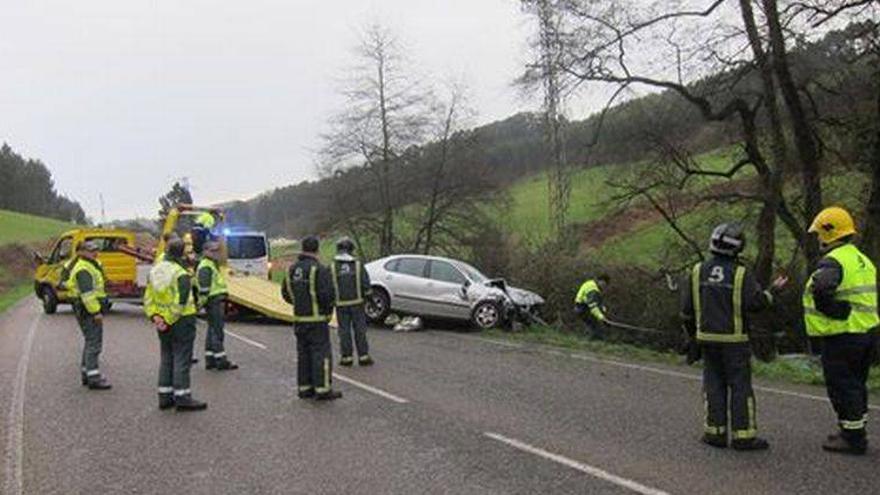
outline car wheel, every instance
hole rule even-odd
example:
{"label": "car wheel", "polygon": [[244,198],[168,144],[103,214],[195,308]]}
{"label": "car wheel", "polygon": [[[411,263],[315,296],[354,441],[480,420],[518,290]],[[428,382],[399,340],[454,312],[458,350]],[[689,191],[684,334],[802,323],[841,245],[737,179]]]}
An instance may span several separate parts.
{"label": "car wheel", "polygon": [[480,329],[488,329],[495,328],[501,325],[502,321],[502,312],[499,304],[493,301],[484,301],[477,304],[472,313],[472,321],[475,326]]}
{"label": "car wheel", "polygon": [[56,313],[58,304],[58,300],[57,296],[55,292],[51,287],[45,286],[41,291],[40,298],[42,302],[43,309],[45,314],[52,314]]}
{"label": "car wheel", "polygon": [[383,323],[388,316],[390,311],[390,299],[386,291],[378,288],[374,288],[372,294],[366,299],[365,310],[366,315],[371,322],[378,323]]}

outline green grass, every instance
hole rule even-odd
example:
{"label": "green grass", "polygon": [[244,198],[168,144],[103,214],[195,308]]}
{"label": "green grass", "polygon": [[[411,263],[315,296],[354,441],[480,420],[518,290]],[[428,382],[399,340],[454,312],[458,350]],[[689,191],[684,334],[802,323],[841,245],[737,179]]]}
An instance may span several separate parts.
{"label": "green grass", "polygon": [[26,243],[44,241],[59,235],[65,231],[77,227],[73,224],[46,218],[4,210],[0,210],[0,245],[8,244],[13,242]]}
{"label": "green grass", "polygon": [[[530,327],[523,331],[514,333],[495,330],[484,331],[484,335],[493,339],[548,346],[569,350],[586,352],[619,359],[679,366],[697,371],[701,369],[700,365],[686,366],[683,357],[671,352],[660,351],[623,343],[591,341],[581,335],[570,332],[562,332],[551,327]],[[818,360],[801,356],[791,357],[778,357],[770,363],[753,360],[753,376],[773,381],[797,384],[824,386],[824,380]],[[870,372],[868,387],[871,392],[880,391],[880,368],[874,367]]]}
{"label": "green grass", "polygon": [[0,292],[0,313],[4,312],[13,305],[33,292],[33,287],[31,284],[25,283],[4,291]]}
{"label": "green grass", "polygon": [[[607,185],[608,180],[638,173],[651,165],[645,161],[632,164],[598,166],[577,171],[572,177],[571,197],[568,218],[569,223],[585,223],[599,219],[609,213],[613,206],[608,204],[616,192]],[[509,190],[512,206],[508,212],[499,220],[504,228],[523,237],[543,239],[550,235],[551,229],[549,217],[548,192],[548,177],[545,172],[522,180],[511,186]],[[706,170],[720,171],[730,166],[735,148],[725,148],[695,156],[695,160]],[[699,181],[693,181],[691,187],[700,188],[712,182],[710,178]]]}

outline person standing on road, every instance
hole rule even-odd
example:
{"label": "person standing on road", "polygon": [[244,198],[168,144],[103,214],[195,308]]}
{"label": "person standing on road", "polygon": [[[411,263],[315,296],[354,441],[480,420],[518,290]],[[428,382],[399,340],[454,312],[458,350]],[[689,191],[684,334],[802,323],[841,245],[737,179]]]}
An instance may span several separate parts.
{"label": "person standing on road", "polygon": [[[681,313],[690,336],[695,337],[704,361],[703,386],[706,415],[703,442],[714,447],[725,448],[728,444],[728,411],[730,415],[732,439],[731,446],[738,450],[763,450],[769,448],[769,442],[757,436],[756,405],[751,382],[751,354],[747,313],[760,311],[772,305],[773,295],[759,286],[748,269],[739,262],[739,255],[745,247],[745,236],[740,225],[726,223],[716,227],[712,233],[709,246],[712,258],[696,264],[691,271],[690,280],[682,284]],[[781,290],[788,280],[781,276],[773,284],[773,290]]]}
{"label": "person standing on road", "polygon": [[313,398],[320,400],[334,400],[343,396],[340,392],[332,390],[332,353],[329,332],[329,325],[336,296],[334,290],[332,276],[329,269],[321,264],[318,258],[319,242],[318,237],[308,236],[302,240],[302,250],[296,263],[291,266],[282,288],[282,297],[293,306],[294,329],[297,346],[297,368],[298,397],[302,399]]}
{"label": "person standing on road", "polygon": [[852,217],[844,208],[830,207],[819,213],[810,226],[809,232],[817,235],[824,256],[807,282],[803,297],[805,323],[807,336],[821,340],[821,358],[828,396],[838,417],[839,433],[828,436],[822,447],[825,451],[862,455],[866,453],[868,441],[866,435],[868,404],[867,378],[874,355],[876,332],[879,326],[876,269],[872,261],[852,243],[856,230]]}
{"label": "person standing on road", "polygon": [[228,359],[224,345],[224,315],[225,303],[228,291],[225,276],[219,267],[220,251],[220,244],[214,241],[210,241],[204,245],[204,255],[198,265],[196,282],[198,290],[199,303],[205,310],[208,324],[208,328],[205,341],[205,365],[207,370],[217,369],[221,371],[238,369],[238,365]]}
{"label": "person standing on road", "polygon": [[179,239],[173,239],[167,243],[164,260],[151,269],[144,299],[144,311],[156,328],[160,342],[161,354],[158,381],[159,409],[175,407],[179,411],[204,410],[208,404],[192,398],[190,383],[191,360],[196,332],[196,308],[192,291],[191,275],[185,269],[185,243]]}
{"label": "person standing on road", "polygon": [[73,301],[73,310],[84,337],[84,345],[81,361],[81,383],[92,390],[107,390],[113,387],[100,373],[99,357],[102,350],[103,336],[103,316],[110,304],[105,291],[105,280],[103,268],[97,258],[99,247],[97,241],[87,240],[79,245],[77,257],[72,266],[67,284],[70,296]]}
{"label": "person standing on road", "polygon": [[352,366],[354,361],[353,356],[352,333],[357,352],[359,365],[368,366],[374,363],[370,355],[366,333],[367,325],[364,303],[366,298],[371,292],[370,278],[361,261],[354,257],[355,245],[349,237],[343,237],[336,243],[337,253],[334,259],[331,268],[336,296],[336,312],[341,355],[339,364],[343,366]]}
{"label": "person standing on road", "polygon": [[575,312],[582,317],[589,335],[592,340],[604,340],[605,334],[606,309],[603,302],[602,292],[608,285],[610,281],[609,275],[603,273],[594,279],[589,279],[584,282],[579,289],[575,299]]}

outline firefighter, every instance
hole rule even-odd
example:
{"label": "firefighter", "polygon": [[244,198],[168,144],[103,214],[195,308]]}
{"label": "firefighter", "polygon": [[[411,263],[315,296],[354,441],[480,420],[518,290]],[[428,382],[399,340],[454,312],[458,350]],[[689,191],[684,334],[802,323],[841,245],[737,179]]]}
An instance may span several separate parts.
{"label": "firefighter", "polygon": [[[688,281],[682,284],[682,317],[704,360],[703,387],[706,415],[703,442],[714,447],[728,447],[728,410],[730,417],[732,448],[739,450],[763,450],[769,447],[768,442],[757,436],[756,405],[751,383],[751,373],[748,313],[760,311],[773,304],[773,293],[762,289],[747,268],[741,264],[738,257],[745,247],[745,237],[741,227],[735,224],[725,223],[713,229],[709,245],[711,259],[694,265]],[[773,290],[781,290],[788,280],[781,276],[773,284]]]}
{"label": "firefighter", "polygon": [[347,237],[342,237],[336,244],[337,254],[334,259],[331,268],[336,296],[336,312],[341,355],[339,364],[343,366],[352,366],[354,361],[353,356],[352,333],[357,351],[359,365],[368,366],[374,363],[370,355],[366,333],[367,329],[366,316],[364,307],[365,299],[371,292],[370,278],[361,261],[354,257],[355,246],[353,241]]}
{"label": "firefighter", "polygon": [[84,338],[84,344],[81,361],[81,383],[92,390],[107,390],[112,388],[111,384],[100,374],[99,357],[102,350],[103,334],[103,316],[110,307],[105,290],[105,279],[103,268],[97,258],[99,247],[97,241],[87,240],[79,245],[76,258],[72,265],[67,285],[73,304],[73,309]]}
{"label": "firefighter", "polygon": [[610,281],[609,275],[603,273],[594,279],[589,279],[582,284],[575,298],[575,312],[581,316],[585,323],[586,327],[591,339],[596,340],[604,340],[605,336],[605,325],[606,317],[605,315],[606,309],[603,302],[602,293],[608,285]]}
{"label": "firefighter", "polygon": [[207,370],[217,369],[221,371],[238,369],[238,365],[228,359],[224,346],[224,311],[226,298],[228,291],[225,277],[219,267],[220,251],[220,244],[214,241],[210,241],[204,245],[204,255],[198,265],[196,282],[198,290],[198,303],[205,309],[208,325],[208,329],[205,341],[205,365]]}
{"label": "firefighter", "polygon": [[293,305],[294,330],[297,343],[297,371],[298,397],[302,399],[333,400],[340,398],[342,394],[332,389],[332,355],[329,331],[329,325],[335,299],[332,277],[329,269],[321,264],[318,258],[319,242],[317,237],[309,236],[302,240],[302,250],[296,263],[291,266],[282,289],[282,295],[285,300]]}
{"label": "firefighter", "polygon": [[196,306],[193,298],[191,277],[184,266],[185,246],[181,239],[171,239],[167,245],[164,260],[151,269],[144,300],[144,311],[156,328],[160,342],[161,355],[158,380],[159,408],[164,410],[175,406],[178,411],[206,410],[207,404],[192,398],[190,386],[191,359],[196,332]]}
{"label": "firefighter", "polygon": [[822,447],[827,451],[859,455],[865,455],[867,448],[866,428],[868,408],[868,395],[866,383],[875,348],[876,331],[879,327],[876,269],[872,261],[852,243],[856,230],[852,217],[844,208],[830,207],[820,212],[810,226],[809,232],[817,235],[823,256],[806,285],[803,298],[806,334],[821,341],[821,359],[828,395],[838,419],[839,434],[829,435]]}

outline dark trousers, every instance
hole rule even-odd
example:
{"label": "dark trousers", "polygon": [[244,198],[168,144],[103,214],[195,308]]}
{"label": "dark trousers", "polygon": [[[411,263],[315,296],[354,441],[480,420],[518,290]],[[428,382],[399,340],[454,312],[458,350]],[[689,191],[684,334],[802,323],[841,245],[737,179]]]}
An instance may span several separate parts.
{"label": "dark trousers", "polygon": [[703,377],[703,387],[706,412],[705,433],[727,437],[728,411],[733,439],[745,440],[755,438],[757,434],[755,399],[751,383],[750,348],[748,344],[708,344],[701,344],[704,364]]}
{"label": "dark trousers", "polygon": [[327,393],[331,390],[332,372],[332,354],[328,323],[299,323],[294,326],[297,349],[297,380],[299,392],[307,392],[313,390],[319,394]]}
{"label": "dark trousers", "polygon": [[351,361],[353,354],[352,336],[354,336],[354,341],[359,359],[366,359],[369,355],[369,348],[366,334],[367,330],[367,325],[364,307],[361,303],[360,305],[337,307],[336,310],[340,348],[341,360],[346,361]]}
{"label": "dark trousers", "polygon": [[187,316],[182,318],[164,332],[158,332],[161,352],[158,379],[158,389],[160,394],[173,394],[177,396],[187,396],[191,395],[190,384],[190,378],[191,360],[196,332],[196,316]]}
{"label": "dark trousers", "polygon": [[843,334],[822,338],[822,363],[828,396],[838,417],[840,429],[844,437],[851,441],[864,442],[868,408],[868,393],[866,385],[873,355],[875,336],[867,334]]}
{"label": "dark trousers", "polygon": [[222,297],[213,297],[207,301],[205,308],[208,326],[205,341],[205,354],[207,363],[226,361],[226,354],[224,344],[225,337],[224,330],[224,316],[225,299]]}
{"label": "dark trousers", "polygon": [[605,323],[602,322],[593,317],[588,315],[584,319],[585,324],[586,328],[588,334],[592,340],[605,340]]}
{"label": "dark trousers", "polygon": [[81,359],[81,373],[84,380],[96,380],[100,378],[99,356],[102,351],[103,333],[103,327],[102,322],[98,320],[92,315],[88,313],[82,305],[77,303],[73,307],[76,318],[84,338],[84,344]]}

